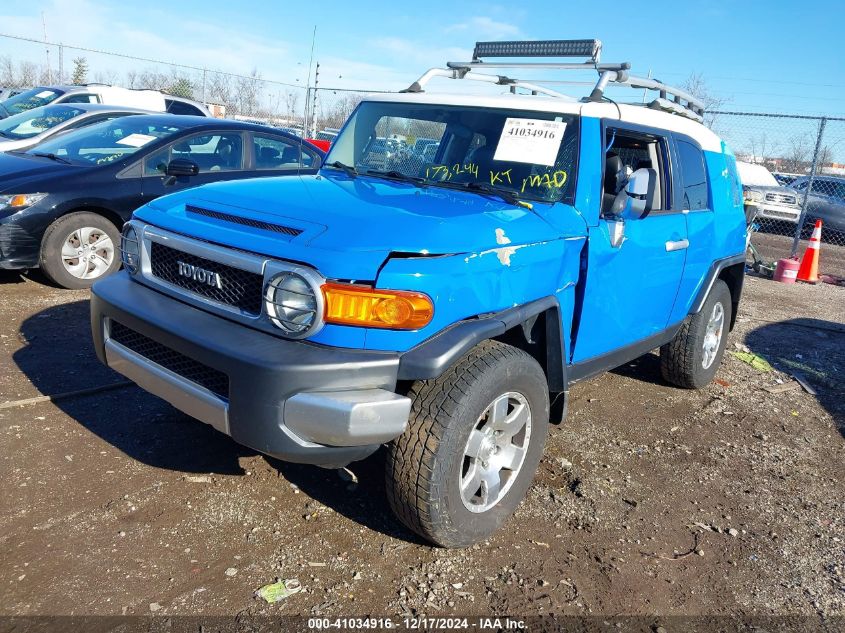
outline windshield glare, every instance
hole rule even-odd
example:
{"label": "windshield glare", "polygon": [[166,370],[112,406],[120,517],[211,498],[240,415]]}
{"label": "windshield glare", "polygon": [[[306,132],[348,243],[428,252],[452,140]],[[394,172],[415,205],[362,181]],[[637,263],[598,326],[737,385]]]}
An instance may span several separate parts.
{"label": "windshield glare", "polygon": [[10,139],[24,139],[33,137],[84,113],[84,110],[70,106],[58,105],[52,105],[31,110],[0,120],[0,136]]}
{"label": "windshield glare", "polygon": [[86,127],[59,135],[55,138],[49,138],[27,152],[29,154],[54,154],[74,163],[83,164],[107,164],[132,155],[141,149],[161,139],[168,138],[184,128],[177,125],[151,122],[144,116],[126,116],[120,118]]}
{"label": "windshield glare", "polygon": [[575,115],[519,110],[405,103],[362,102],[332,146],[325,165],[339,162],[354,167],[359,173],[392,172],[424,181],[428,185],[476,188],[480,186],[501,189],[525,199],[553,202],[573,199],[577,150],[577,124]]}
{"label": "windshield glare", "polygon": [[2,106],[10,116],[35,108],[44,106],[52,102],[64,94],[64,91],[54,88],[37,87],[21,93],[7,99],[2,102]]}

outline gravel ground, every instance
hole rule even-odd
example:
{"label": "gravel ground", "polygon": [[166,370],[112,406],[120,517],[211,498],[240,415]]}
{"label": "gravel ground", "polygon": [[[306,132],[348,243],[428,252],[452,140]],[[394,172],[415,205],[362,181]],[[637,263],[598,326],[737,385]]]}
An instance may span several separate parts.
{"label": "gravel ground", "polygon": [[[750,277],[729,350],[747,348],[767,358],[776,369],[765,373],[727,354],[716,383],[700,391],[679,390],[662,382],[654,353],[574,389],[569,420],[552,429],[536,481],[514,518],[490,541],[465,550],[439,550],[420,542],[392,518],[384,498],[381,454],[351,466],[351,474],[277,462],[246,449],[132,386],[11,408],[1,403],[116,383],[122,379],[95,361],[87,329],[88,293],[61,291],[39,282],[5,274],[0,284],[0,615],[108,614],[231,615],[569,614],[574,615],[801,615],[826,618],[845,615],[845,403],[845,289],[833,286],[788,286]],[[299,580],[303,590],[272,606],[254,599],[255,589],[278,578]],[[789,374],[798,370],[819,394],[814,396],[797,387]]]}

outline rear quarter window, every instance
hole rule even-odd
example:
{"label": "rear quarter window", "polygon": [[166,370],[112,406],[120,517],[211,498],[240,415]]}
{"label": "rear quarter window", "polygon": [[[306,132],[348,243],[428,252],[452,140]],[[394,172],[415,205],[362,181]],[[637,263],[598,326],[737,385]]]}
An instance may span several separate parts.
{"label": "rear quarter window", "polygon": [[681,165],[683,192],[683,210],[694,210],[709,209],[707,174],[702,151],[690,142],[678,139],[676,144]]}
{"label": "rear quarter window", "polygon": [[739,178],[735,157],[729,154],[724,154],[727,172],[727,178],[729,182],[731,200],[734,206],[742,206],[743,202],[742,195],[742,190]]}

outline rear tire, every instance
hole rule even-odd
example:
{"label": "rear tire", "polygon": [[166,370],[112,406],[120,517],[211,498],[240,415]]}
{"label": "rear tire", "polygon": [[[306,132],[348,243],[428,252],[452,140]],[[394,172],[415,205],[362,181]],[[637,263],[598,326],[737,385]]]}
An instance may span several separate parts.
{"label": "rear tire", "polygon": [[511,516],[526,494],[542,455],[548,428],[549,400],[546,376],[535,359],[520,349],[495,341],[486,341],[477,346],[439,378],[415,383],[410,394],[413,401],[408,430],[389,445],[386,463],[386,484],[389,502],[395,514],[409,528],[424,538],[444,547],[466,547],[490,536]]}
{"label": "rear tire", "polygon": [[702,388],[712,381],[719,367],[725,349],[732,312],[731,293],[723,280],[717,279],[714,283],[702,309],[686,321],[670,343],[664,345],[660,348],[661,372],[664,379],[671,383],[683,388]]}
{"label": "rear tire", "polygon": [[75,212],[59,218],[48,227],[43,236],[40,255],[40,266],[45,275],[56,284],[67,289],[89,289],[94,282],[118,270],[121,264],[119,253],[120,233],[117,227],[103,216],[89,212]]}

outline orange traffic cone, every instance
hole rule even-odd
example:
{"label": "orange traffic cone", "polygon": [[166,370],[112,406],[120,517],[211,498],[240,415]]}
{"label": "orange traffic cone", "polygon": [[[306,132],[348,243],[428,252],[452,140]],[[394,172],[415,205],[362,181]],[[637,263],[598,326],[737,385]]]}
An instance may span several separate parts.
{"label": "orange traffic cone", "polygon": [[797,276],[797,280],[809,283],[819,283],[818,271],[819,265],[819,258],[822,224],[822,220],[816,220],[815,226],[804,254],[802,258]]}

